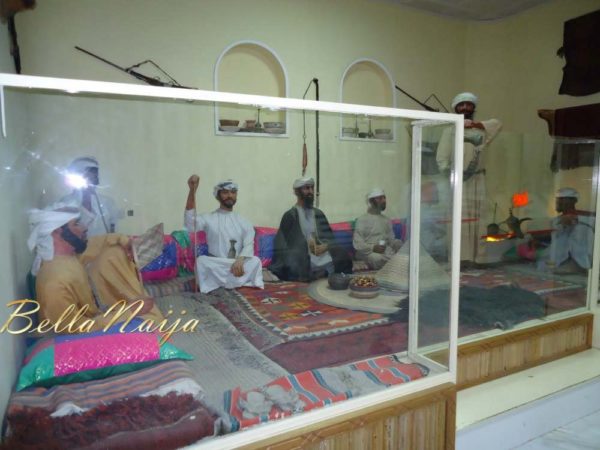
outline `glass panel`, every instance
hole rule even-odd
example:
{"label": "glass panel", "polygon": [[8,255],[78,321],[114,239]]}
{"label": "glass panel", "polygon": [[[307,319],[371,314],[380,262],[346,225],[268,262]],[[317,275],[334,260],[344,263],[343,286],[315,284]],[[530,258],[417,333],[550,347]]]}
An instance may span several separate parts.
{"label": "glass panel", "polygon": [[[488,145],[482,145],[481,157],[474,174],[463,182],[460,317],[461,335],[475,337],[485,333],[518,328],[586,310],[593,253],[598,155],[599,149],[597,142],[562,139],[539,135],[520,135],[502,131]],[[468,142],[465,134],[465,169],[470,164],[467,154],[478,146]],[[484,143],[491,134],[484,130]]]}
{"label": "glass panel", "polygon": [[[454,132],[452,125],[430,125],[422,128],[422,175],[420,195],[421,204],[419,260],[419,292],[418,351],[445,367],[449,365],[449,329],[451,282],[452,222],[452,186],[450,182],[450,170],[438,170],[438,142],[448,146],[445,150],[451,153],[447,156],[453,161],[451,156]],[[448,168],[453,169],[452,162]]]}
{"label": "glass panel", "polygon": [[[394,141],[338,140],[340,112],[278,110],[289,117],[289,138],[275,139],[266,136],[214,135],[214,103],[121,98],[114,96],[81,95],[73,96],[32,90],[22,91],[7,88],[7,103],[11,186],[16,187],[11,199],[21,255],[20,273],[30,270],[33,257],[26,252],[26,211],[32,208],[83,207],[87,223],[66,222],[66,228],[80,240],[89,239],[86,254],[103,271],[98,254],[88,254],[109,231],[148,238],[147,230],[162,222],[165,236],[158,240],[158,258],[151,257],[143,265],[144,250],[136,240],[133,255],[140,273],[129,266],[122,268],[127,286],[112,286],[115,278],[91,278],[99,308],[84,278],[75,297],[55,292],[65,304],[88,305],[92,322],[102,325],[103,310],[122,297],[133,302],[139,275],[155,304],[147,326],[164,324],[162,331],[172,334],[168,342],[195,357],[187,363],[192,378],[206,393],[201,403],[224,419],[225,433],[247,428],[268,417],[270,421],[355,397],[363,397],[388,388],[391,392],[410,393],[434,385],[436,376],[446,375],[439,383],[450,381],[448,351],[451,329],[447,312],[437,316],[409,301],[411,235],[419,240],[418,233],[409,231],[411,212],[421,215],[422,243],[419,261],[421,282],[443,290],[439,311],[448,310],[450,259],[446,234],[451,218],[450,185],[440,183],[437,194],[423,186],[420,202],[412,206],[414,150],[422,147],[413,134],[413,120],[382,116],[398,131]],[[78,265],[77,240],[59,226],[51,237],[54,247],[37,272],[37,301],[44,305],[43,318],[56,318],[51,311],[56,302],[43,280],[61,252]],[[423,142],[432,143],[448,126],[433,121],[423,128]],[[442,342],[447,356],[437,360],[422,357]],[[410,333],[418,334],[416,351],[409,351]],[[188,195],[195,185],[191,175],[199,175],[197,195]],[[199,322],[184,331],[182,325],[195,319]],[[113,246],[126,259],[128,254],[115,242]],[[184,227],[184,208],[188,211],[187,231]],[[244,274],[234,273],[239,260]],[[423,302],[425,289],[420,290],[419,302]],[[362,116],[377,116],[367,109]],[[102,289],[108,283],[117,290]],[[341,115],[355,118],[356,112]]]}

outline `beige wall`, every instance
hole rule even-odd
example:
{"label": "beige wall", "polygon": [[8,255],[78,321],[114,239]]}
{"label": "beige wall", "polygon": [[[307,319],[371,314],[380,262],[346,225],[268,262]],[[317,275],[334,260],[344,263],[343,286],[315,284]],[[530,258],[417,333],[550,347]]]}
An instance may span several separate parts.
{"label": "beige wall", "polygon": [[573,186],[581,192],[580,208],[585,209],[595,209],[592,205],[591,167],[552,174],[549,168],[553,142],[548,136],[546,122],[537,117],[537,109],[553,109],[600,102],[600,93],[579,97],[558,94],[565,62],[555,54],[563,44],[563,22],[600,8],[600,0],[558,0],[529,10],[515,17],[488,23],[469,23],[466,28],[465,49],[466,70],[463,87],[480,95],[481,102],[478,111],[478,118],[497,117],[504,123],[504,132],[486,154],[487,179],[490,195],[490,208],[497,201],[504,217],[510,204],[510,196],[515,192],[527,190],[532,194],[531,206],[518,212],[520,217],[533,216],[542,224],[542,218],[554,215],[553,193],[558,187]]}
{"label": "beige wall", "polygon": [[[212,90],[215,63],[225,47],[242,40],[260,41],[274,50],[287,68],[290,97],[301,97],[311,78],[319,78],[321,100],[339,101],[341,76],[348,65],[359,58],[375,58],[388,68],[398,84],[421,99],[434,92],[447,101],[458,88],[464,72],[462,63],[464,24],[381,3],[357,1],[252,2],[252,8],[244,1],[179,1],[175,4],[159,1],[49,1],[40,3],[33,14],[19,16],[24,71],[31,74],[128,82],[137,82],[130,77],[72,48],[76,44],[124,66],[151,57],[184,85]],[[134,217],[125,219],[122,230],[136,233],[160,220],[168,230],[181,227],[181,213],[186,193],[185,179],[195,170],[203,177],[200,210],[217,206],[209,192],[218,179],[234,177],[241,186],[238,211],[257,224],[276,226],[283,211],[294,202],[290,182],[300,174],[302,139],[302,118],[298,113],[289,115],[289,139],[248,138],[215,136],[212,108],[187,105],[135,106],[135,117],[124,114],[128,108],[107,115],[103,105],[75,110],[77,127],[71,127],[46,103],[38,108],[32,124],[36,124],[35,146],[43,161],[61,167],[78,154],[92,154],[100,159],[104,181],[125,210],[136,204]],[[390,215],[406,215],[405,188],[408,182],[409,150],[405,133],[399,133],[397,144],[339,142],[339,116],[321,114],[321,205],[332,221],[352,219],[364,211],[364,194],[375,185],[383,185],[390,193]],[[315,174],[314,112],[306,117],[310,173]],[[50,186],[35,186],[40,193],[45,190],[45,201],[56,195]],[[401,95],[396,103],[402,107],[414,107],[412,101]],[[122,128],[111,127],[110,120],[117,117]],[[83,124],[97,121],[90,132]],[[315,98],[312,89],[307,98]]]}
{"label": "beige wall", "polygon": [[[11,92],[5,92],[6,110],[11,110],[11,116],[6,118],[8,131],[7,138],[0,136],[0,209],[0,263],[0,328],[7,320],[11,310],[4,305],[10,301],[26,297],[25,279],[30,263],[30,255],[25,244],[28,234],[25,210],[31,202],[25,168],[22,163],[26,137],[24,128],[15,124],[27,122],[26,108]],[[9,333],[0,333],[0,359],[2,366],[0,373],[0,422],[4,416],[5,408],[15,381],[23,354],[24,336],[16,336]],[[9,54],[9,43],[7,26],[0,23],[0,72],[14,73],[13,61]]]}

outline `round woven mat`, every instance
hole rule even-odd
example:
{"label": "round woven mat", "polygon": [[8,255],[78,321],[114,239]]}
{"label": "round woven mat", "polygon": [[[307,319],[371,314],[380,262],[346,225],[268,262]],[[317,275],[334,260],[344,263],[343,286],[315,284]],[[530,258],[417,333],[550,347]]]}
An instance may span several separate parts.
{"label": "round woven mat", "polygon": [[320,279],[311,283],[308,290],[309,295],[318,302],[332,306],[360,311],[383,314],[391,314],[399,311],[398,303],[408,296],[408,292],[389,291],[381,288],[378,296],[371,299],[360,299],[349,296],[351,290],[334,290],[329,287],[327,279]]}

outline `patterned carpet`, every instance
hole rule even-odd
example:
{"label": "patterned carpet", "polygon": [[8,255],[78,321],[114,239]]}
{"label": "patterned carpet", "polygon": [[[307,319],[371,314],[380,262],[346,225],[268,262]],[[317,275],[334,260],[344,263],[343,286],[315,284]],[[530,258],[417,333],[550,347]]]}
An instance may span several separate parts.
{"label": "patterned carpet", "polygon": [[[204,388],[207,396],[206,403],[216,408],[222,406],[222,392],[239,386],[245,389],[265,383],[276,377],[286,375],[287,371],[266,357],[250,344],[236,328],[206,301],[208,297],[190,293],[182,295],[173,295],[156,299],[158,306],[165,315],[170,310],[174,312],[173,317],[197,318],[201,321],[195,333],[177,332],[172,335],[172,344],[194,356],[193,360],[187,361],[194,375],[195,380]],[[180,315],[182,311],[186,311],[185,317]],[[226,295],[227,291],[219,290]]]}
{"label": "patterned carpet", "polygon": [[586,281],[583,277],[575,278],[560,277],[537,271],[527,271],[525,266],[520,265],[513,267],[505,267],[501,269],[471,270],[461,273],[460,282],[461,286],[466,286],[488,288],[510,285],[538,294],[546,301],[547,307],[546,315],[575,308],[585,306],[586,302]]}
{"label": "patterned carpet", "polygon": [[267,284],[264,290],[249,288],[240,288],[239,292],[231,291],[237,298],[221,301],[214,305],[240,329],[243,333],[256,325],[261,327],[268,333],[276,336],[286,342],[311,339],[355,331],[388,323],[389,319],[383,315],[333,307],[318,302],[309,296],[307,283],[288,282],[290,283]]}

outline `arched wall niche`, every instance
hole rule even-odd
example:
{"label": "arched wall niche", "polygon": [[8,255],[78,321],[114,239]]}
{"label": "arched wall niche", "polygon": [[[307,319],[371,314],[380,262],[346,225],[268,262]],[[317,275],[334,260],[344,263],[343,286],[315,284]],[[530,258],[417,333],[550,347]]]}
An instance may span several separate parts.
{"label": "arched wall niche", "polygon": [[[214,76],[214,87],[215,91],[282,97],[288,97],[288,76],[284,64],[275,51],[262,42],[245,40],[236,42],[224,49],[216,62]],[[287,137],[289,133],[289,124],[287,111],[265,109],[244,105],[219,105],[215,110],[215,130],[218,135],[239,135],[256,136]],[[238,127],[224,127],[221,124],[222,120],[239,121]],[[282,126],[271,128],[261,126],[270,122],[279,122]]]}
{"label": "arched wall niche", "polygon": [[[396,105],[393,79],[385,66],[381,63],[375,60],[367,58],[362,58],[354,61],[345,69],[340,85],[340,102],[388,107],[395,107]],[[340,139],[367,139],[375,141],[395,141],[395,131],[394,122],[388,118],[361,116],[353,117],[343,117],[340,126]]]}

